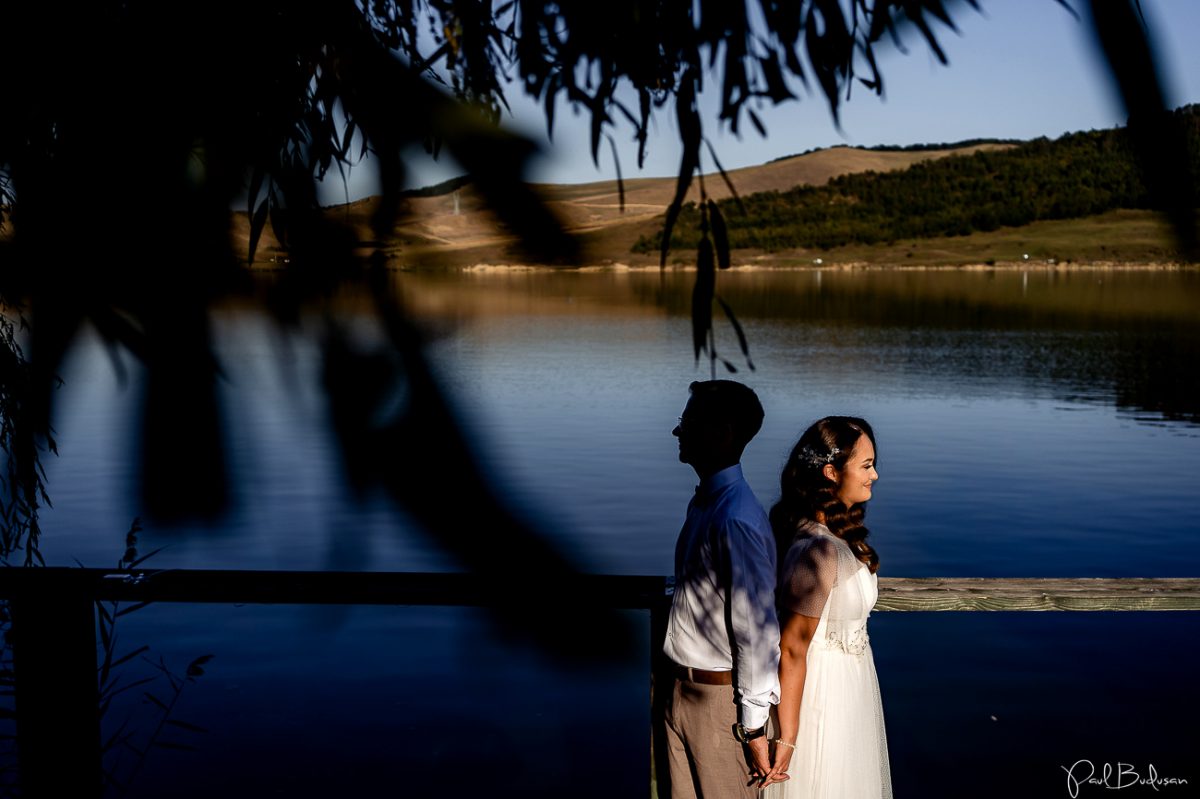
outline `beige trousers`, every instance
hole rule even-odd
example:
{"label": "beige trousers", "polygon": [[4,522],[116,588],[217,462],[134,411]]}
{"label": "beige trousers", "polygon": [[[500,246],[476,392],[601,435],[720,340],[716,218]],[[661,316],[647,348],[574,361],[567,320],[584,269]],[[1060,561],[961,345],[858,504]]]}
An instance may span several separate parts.
{"label": "beige trousers", "polygon": [[675,679],[670,702],[666,710],[666,729],[667,757],[670,771],[671,799],[724,799],[730,797],[758,798],[761,790],[751,780],[743,745],[735,738],[733,729],[738,717],[732,685],[706,685]]}

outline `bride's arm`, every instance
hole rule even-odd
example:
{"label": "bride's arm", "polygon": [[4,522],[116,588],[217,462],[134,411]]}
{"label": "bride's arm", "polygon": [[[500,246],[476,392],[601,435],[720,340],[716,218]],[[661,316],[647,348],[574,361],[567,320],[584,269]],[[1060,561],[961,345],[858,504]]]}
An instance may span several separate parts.
{"label": "bride's arm", "polygon": [[784,612],[779,619],[781,627],[780,698],[778,706],[779,738],[784,743],[776,743],[771,771],[766,782],[781,781],[787,778],[786,772],[793,754],[798,732],[799,715],[805,680],[808,648],[819,622],[817,618],[794,613]]}

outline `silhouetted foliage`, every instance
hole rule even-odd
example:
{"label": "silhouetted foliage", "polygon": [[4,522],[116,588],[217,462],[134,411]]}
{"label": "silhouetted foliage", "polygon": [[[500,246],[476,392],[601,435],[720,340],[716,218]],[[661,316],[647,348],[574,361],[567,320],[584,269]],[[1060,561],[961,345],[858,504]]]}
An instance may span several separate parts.
{"label": "silhouetted foliage", "polygon": [[23,551],[22,561],[24,565],[36,565],[42,562],[38,544],[40,536],[39,509],[43,504],[49,504],[45,483],[45,474],[39,457],[42,452],[56,452],[56,443],[49,429],[39,438],[24,421],[30,414],[30,366],[17,339],[16,324],[7,317],[0,314],[0,450],[6,454],[4,470],[0,474],[0,567],[10,565],[9,560],[15,552]]}
{"label": "silhouetted foliage", "polygon": [[[98,680],[99,718],[108,725],[108,733],[101,745],[101,754],[104,758],[103,775],[106,796],[123,796],[139,773],[154,747],[180,749],[196,749],[191,743],[163,737],[169,732],[177,736],[208,732],[203,728],[176,717],[176,708],[184,688],[204,674],[203,666],[214,656],[204,655],[192,660],[181,675],[172,671],[161,656],[155,660],[148,657],[151,647],[145,644],[124,652],[119,649],[118,620],[147,606],[149,602],[140,602],[124,607],[117,601],[97,602],[97,638],[100,648]],[[140,520],[135,519],[125,537],[125,550],[115,566],[118,571],[131,573],[160,550],[140,554],[138,550],[138,534],[141,530]],[[112,720],[114,700],[132,690],[140,693],[145,711],[139,714],[129,710],[120,722]],[[150,666],[149,676],[127,673],[130,667],[139,663]]]}
{"label": "silhouetted foliage", "polygon": [[[38,508],[47,500],[40,458],[55,448],[50,425],[58,371],[73,340],[85,326],[142,361],[141,476],[145,513],[156,522],[220,517],[230,493],[222,438],[227,427],[219,402],[209,309],[230,298],[260,299],[247,268],[267,224],[289,252],[285,267],[275,275],[264,306],[286,329],[309,311],[323,328],[323,388],[350,482],[361,492],[380,487],[504,602],[499,618],[552,652],[582,654],[592,662],[628,651],[629,621],[605,609],[545,598],[573,596],[582,566],[511,506],[482,467],[425,353],[423,337],[387,284],[385,261],[372,242],[386,240],[403,211],[404,153],[413,145],[454,156],[484,200],[538,263],[570,263],[577,249],[522,177],[534,147],[494,124],[504,108],[503,76],[511,71],[543,106],[550,129],[560,99],[589,116],[592,159],[623,124],[644,147],[655,113],[674,113],[684,147],[664,242],[668,242],[706,145],[706,123],[766,131],[755,109],[816,92],[834,116],[856,82],[874,93],[884,90],[875,48],[913,30],[944,63],[934,26],[954,27],[950,11],[975,0],[788,0],[742,3],[707,0],[618,0],[596,3],[364,0],[318,3],[246,0],[183,4],[99,0],[81,4],[23,2],[6,6],[0,125],[0,302],[6,315],[0,335],[0,443],[7,455],[2,498],[4,556],[25,549],[25,564],[37,564]],[[1163,105],[1150,49],[1131,0],[1091,0],[1098,35],[1131,114],[1148,119]],[[748,341],[715,284],[737,234],[731,213],[703,198],[710,226],[703,234],[693,311],[694,352],[716,360],[711,321],[714,301],[729,315],[748,360]],[[317,184],[358,163],[369,152],[382,190],[370,243],[319,208]],[[1180,144],[1149,125],[1133,135],[1152,192],[1166,200],[1186,243],[1190,224],[1178,210],[1186,206]],[[338,319],[332,298],[349,290],[369,297],[380,340],[357,340]],[[230,237],[232,208],[246,209],[252,224],[248,251],[235,248]],[[720,92],[718,120],[703,120],[698,100],[706,84]],[[175,694],[204,671],[198,658],[181,678],[162,668]],[[0,690],[10,691],[8,650],[0,647]],[[146,700],[170,713],[170,699],[156,694]]]}
{"label": "silhouetted foliage", "polygon": [[[19,3],[6,8],[4,105],[0,126],[0,299],[11,316],[29,319],[28,361],[8,336],[0,375],[7,451],[6,547],[29,542],[41,493],[39,457],[52,446],[50,423],[57,369],[82,326],[90,324],[109,345],[132,352],[145,366],[140,438],[144,512],[155,521],[220,516],[229,494],[209,308],[228,297],[257,298],[245,268],[267,223],[290,253],[269,294],[266,306],[285,327],[314,309],[324,324],[324,388],[349,475],[357,486],[382,485],[463,563],[507,587],[539,585],[540,596],[568,590],[579,567],[503,500],[479,465],[424,354],[422,338],[383,279],[384,256],[318,207],[317,184],[371,153],[382,185],[372,240],[385,241],[403,209],[404,150],[414,144],[455,157],[485,201],[539,263],[570,263],[577,248],[522,178],[533,146],[494,125],[504,106],[503,74],[514,69],[525,91],[543,101],[548,127],[560,98],[590,116],[592,158],[623,119],[643,146],[655,112],[674,112],[684,147],[675,197],[667,213],[665,242],[700,162],[706,133],[697,97],[710,80],[720,91],[718,122],[738,132],[744,119],[765,134],[755,108],[818,92],[834,116],[855,82],[878,94],[884,88],[874,49],[912,29],[944,63],[933,25],[953,26],[948,0],[793,0],[747,4],[701,0],[619,0],[602,3],[506,2],[494,5],[473,0],[360,0],[354,3],[217,0],[199,5],[103,1],[81,4]],[[559,651],[575,644],[594,655],[613,652],[614,619],[542,602],[536,630],[515,615],[510,619]],[[1094,10],[1135,46],[1107,51],[1126,97],[1161,98],[1141,26],[1121,25],[1130,3],[1094,1]],[[365,345],[345,334],[331,308],[333,294],[354,289],[371,297],[384,341]],[[234,251],[229,231],[232,206],[245,207],[251,221],[250,252]],[[697,346],[705,329],[712,358],[710,283],[699,287]],[[1138,146],[1169,162],[1179,150],[1157,147],[1151,130]],[[726,264],[728,249],[714,239],[711,258]],[[556,630],[585,631],[567,642]]]}
{"label": "silhouetted foliage", "polygon": [[[881,37],[911,23],[940,55],[927,18],[953,26],[942,0],[887,2],[808,0],[751,7],[708,2],[698,16],[692,3],[628,0],[614,4],[506,3],[494,6],[454,0],[305,4],[219,0],[199,8],[101,2],[70,9],[30,2],[6,13],[8,71],[0,136],[0,218],[10,230],[3,243],[0,298],[32,320],[21,413],[4,417],[21,426],[14,439],[47,445],[56,369],[81,326],[90,323],[109,344],[130,350],[146,364],[141,439],[145,511],[156,520],[219,515],[229,496],[207,308],[226,297],[250,293],[244,270],[267,223],[290,253],[268,305],[285,325],[297,319],[303,307],[321,307],[337,286],[372,291],[372,261],[359,255],[354,233],[320,213],[315,183],[372,153],[382,188],[374,236],[383,241],[401,212],[405,148],[414,143],[453,155],[485,200],[539,262],[569,260],[576,248],[521,177],[533,147],[494,125],[505,104],[501,75],[514,66],[526,91],[544,101],[549,126],[560,98],[591,114],[593,158],[619,118],[628,121],[643,144],[654,111],[672,103],[686,144],[679,184],[681,198],[699,165],[704,131],[696,98],[713,64],[721,74],[722,120],[735,129],[758,102],[782,102],[812,80],[834,113],[857,70],[873,91],[883,87],[871,50]],[[341,379],[327,383],[334,409],[351,400],[340,397],[367,377],[330,330],[328,357]],[[443,429],[404,424],[425,434],[404,438],[403,449],[419,458],[457,429],[449,419]],[[236,253],[230,243],[230,207],[243,203],[251,221],[250,253]],[[418,336],[391,343],[412,349],[388,364],[393,388],[420,355]],[[389,460],[363,451],[346,438],[348,468],[359,475]],[[20,475],[37,474],[37,447],[19,444],[9,449]],[[375,292],[382,314],[401,317],[395,298]],[[429,403],[410,403],[416,409],[442,407],[441,389],[430,385]],[[19,381],[5,373],[9,395]]]}
{"label": "silhouetted foliage", "polygon": [[[726,212],[730,247],[775,250],[801,247],[826,249],[851,244],[874,244],[901,240],[960,235],[1024,225],[1035,221],[1078,218],[1120,208],[1137,209],[1162,208],[1161,195],[1150,191],[1127,129],[1073,133],[1054,140],[1038,139],[1007,150],[985,151],[922,162],[901,171],[883,173],[867,172],[836,177],[823,186],[802,186],[786,191],[764,192],[717,204]],[[1190,106],[1173,112],[1171,126],[1183,132],[1192,162],[1183,170],[1194,183],[1200,182],[1200,106]],[[690,204],[683,209],[670,246],[685,247],[704,231],[706,211]],[[661,248],[661,237],[644,237],[635,246],[635,251],[652,252]]]}

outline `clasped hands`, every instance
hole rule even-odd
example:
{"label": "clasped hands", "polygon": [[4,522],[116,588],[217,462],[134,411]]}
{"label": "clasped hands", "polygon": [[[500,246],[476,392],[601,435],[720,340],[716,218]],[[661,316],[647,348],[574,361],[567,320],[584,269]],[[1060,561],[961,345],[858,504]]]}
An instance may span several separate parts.
{"label": "clasped hands", "polygon": [[787,772],[794,748],[784,743],[770,742],[765,736],[745,743],[750,764],[750,778],[762,787],[789,779]]}

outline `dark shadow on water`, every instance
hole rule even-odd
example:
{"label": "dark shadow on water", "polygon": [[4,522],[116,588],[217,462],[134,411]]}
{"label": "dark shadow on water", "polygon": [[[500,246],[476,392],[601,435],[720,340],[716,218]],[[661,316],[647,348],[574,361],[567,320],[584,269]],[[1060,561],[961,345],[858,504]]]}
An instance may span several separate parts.
{"label": "dark shadow on water", "polygon": [[[1132,796],[1189,796],[1200,781],[1194,756],[1195,692],[1186,689],[1198,652],[1200,616],[1190,612],[974,613],[875,613],[871,620],[871,634],[881,685],[896,797],[1067,797],[1067,769],[1079,762],[1130,764],[1145,777],[1152,763],[1160,777],[1187,777],[1189,786],[1134,786],[1119,793]],[[1078,791],[1080,797],[1108,794],[1093,784]]]}

